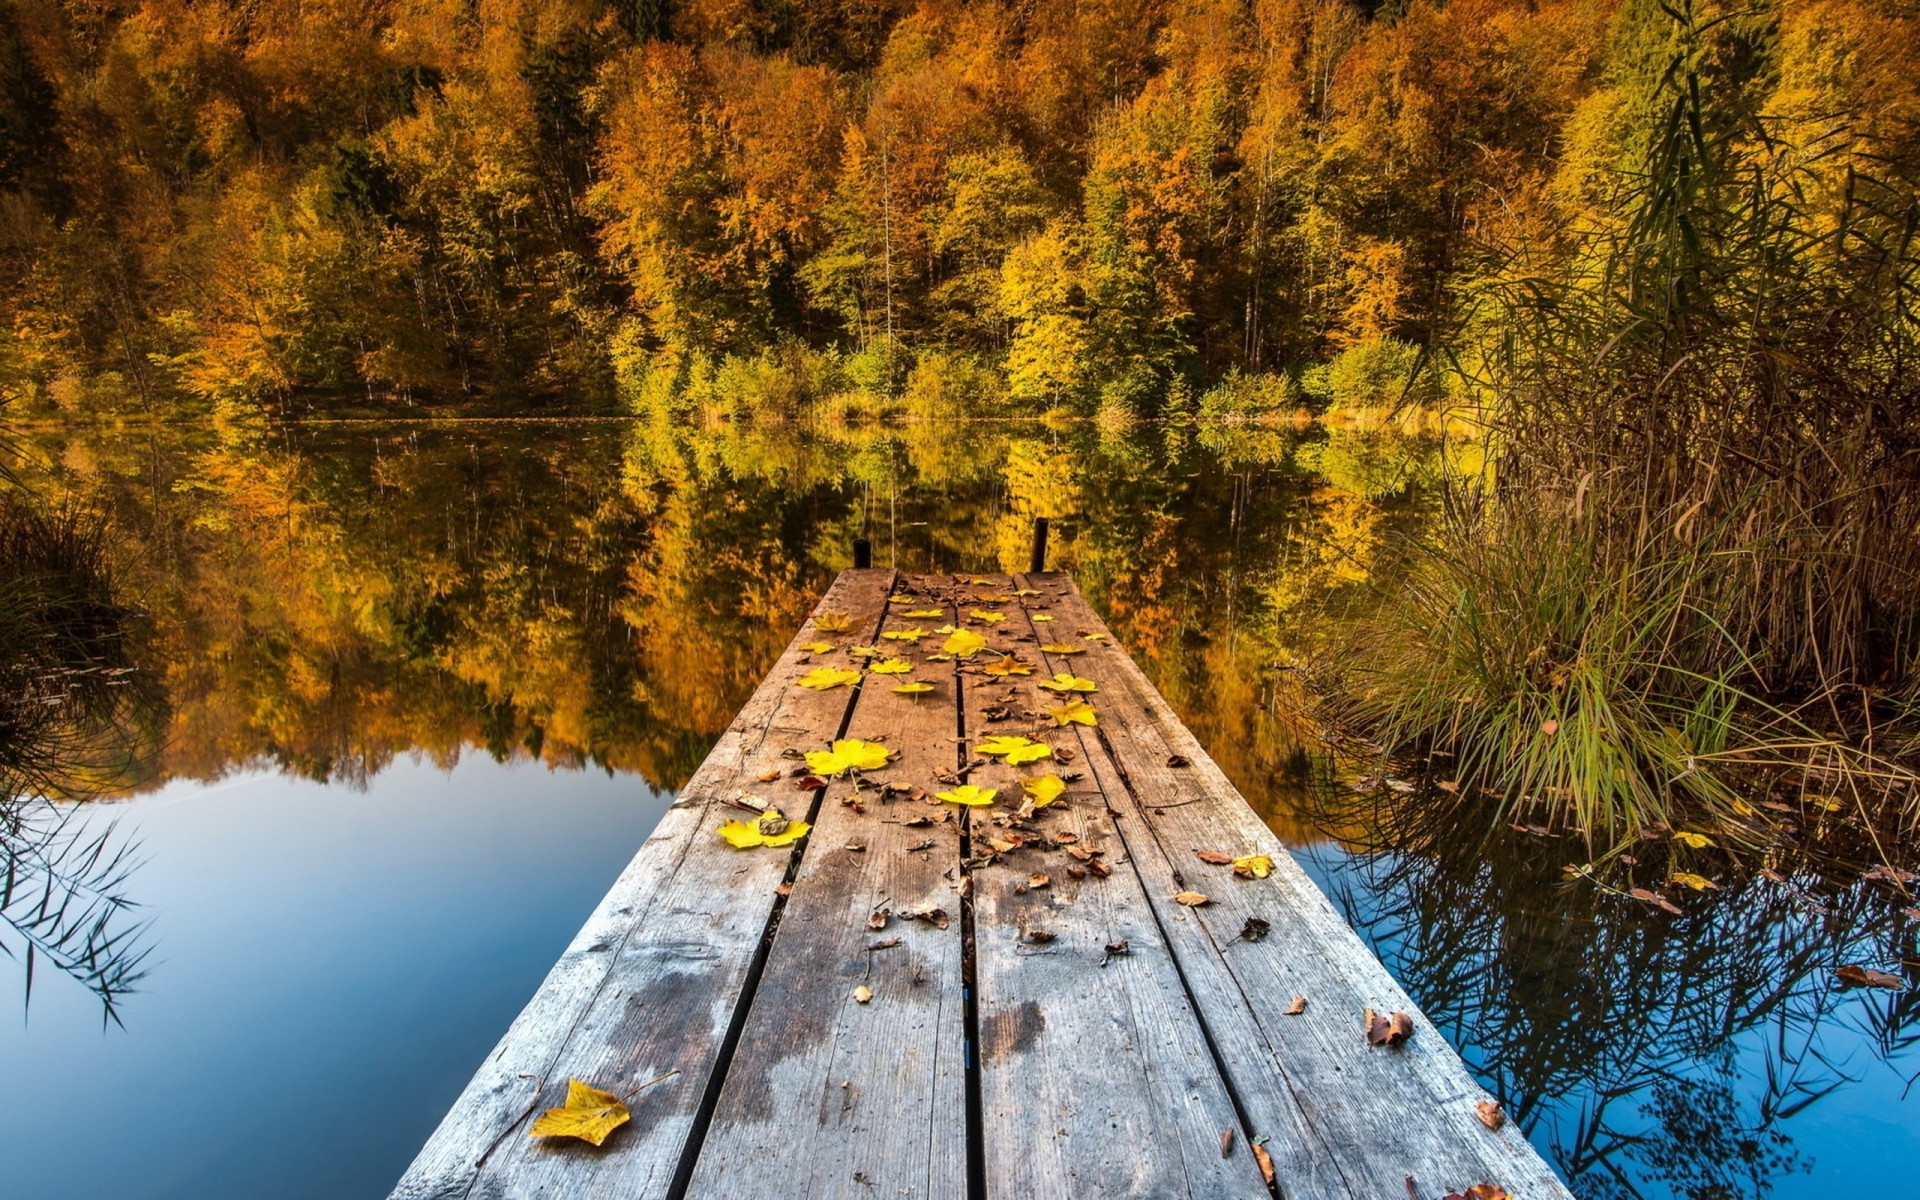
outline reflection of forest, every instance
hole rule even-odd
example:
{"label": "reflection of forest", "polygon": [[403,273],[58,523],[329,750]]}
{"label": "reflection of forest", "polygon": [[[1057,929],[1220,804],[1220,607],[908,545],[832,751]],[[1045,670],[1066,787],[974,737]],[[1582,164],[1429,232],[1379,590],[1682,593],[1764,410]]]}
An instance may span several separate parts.
{"label": "reflection of forest", "polygon": [[33,471],[41,487],[111,512],[133,593],[155,614],[154,660],[172,715],[151,779],[215,777],[239,765],[267,762],[316,779],[364,780],[402,752],[450,761],[469,749],[640,773],[656,786],[677,786],[701,759],[861,533],[873,538],[879,559],[918,569],[975,570],[1023,566],[1032,517],[1055,521],[1055,564],[1075,572],[1131,648],[1252,796],[1289,793],[1309,760],[1269,705],[1289,612],[1368,577],[1377,544],[1394,520],[1412,519],[1412,443],[1359,452],[1344,434],[1131,432],[975,424],[854,428],[743,424],[700,430],[623,422],[305,426],[270,434],[68,429],[36,435]]}

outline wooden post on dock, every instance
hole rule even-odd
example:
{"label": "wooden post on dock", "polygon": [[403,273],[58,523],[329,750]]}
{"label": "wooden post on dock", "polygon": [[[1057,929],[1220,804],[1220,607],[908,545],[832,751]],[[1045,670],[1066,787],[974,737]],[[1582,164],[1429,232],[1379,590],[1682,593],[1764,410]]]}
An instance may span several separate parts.
{"label": "wooden post on dock", "polygon": [[1046,569],[1046,559],[1049,525],[1048,518],[1035,518],[1032,546],[1029,569],[1030,573],[1043,573]]}
{"label": "wooden post on dock", "polygon": [[865,538],[856,538],[853,543],[853,568],[858,569],[869,569],[872,565],[872,553],[871,542]]}

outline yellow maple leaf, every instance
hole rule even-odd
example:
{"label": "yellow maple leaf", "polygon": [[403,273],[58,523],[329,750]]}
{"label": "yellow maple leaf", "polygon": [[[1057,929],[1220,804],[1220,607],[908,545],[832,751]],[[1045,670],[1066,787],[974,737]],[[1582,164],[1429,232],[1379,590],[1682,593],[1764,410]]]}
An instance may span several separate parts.
{"label": "yellow maple leaf", "polygon": [[1034,742],[1022,736],[1010,735],[996,735],[984,739],[975,745],[975,750],[984,755],[1003,757],[1008,764],[1015,765],[1041,760],[1052,756],[1052,749],[1048,744]]}
{"label": "yellow maple leaf", "polygon": [[960,657],[965,657],[984,649],[987,643],[984,637],[972,631],[963,629],[956,631],[946,638],[941,647],[943,652]]}
{"label": "yellow maple leaf", "polygon": [[911,696],[917,696],[929,693],[935,690],[932,684],[920,681],[913,681],[893,688],[892,691],[896,694]]}
{"label": "yellow maple leaf", "polygon": [[990,622],[1000,622],[1006,619],[1005,613],[997,611],[985,611],[976,609],[969,612],[969,616],[975,619]]}
{"label": "yellow maple leaf", "polygon": [[888,653],[877,646],[871,645],[861,645],[859,646],[849,646],[847,651],[850,656],[859,659],[869,659]]}
{"label": "yellow maple leaf", "polygon": [[1038,590],[1025,588],[1015,589],[1012,594],[1017,597],[1027,597],[1036,596],[1041,594]]}
{"label": "yellow maple leaf", "polygon": [[916,602],[914,597],[903,595],[895,595],[888,598],[888,603],[900,605],[911,604]]}
{"label": "yellow maple leaf", "polygon": [[937,619],[946,615],[945,610],[941,609],[922,609],[908,611],[900,614],[903,618],[914,619]]}
{"label": "yellow maple leaf", "polygon": [[870,664],[868,669],[873,673],[884,674],[901,674],[908,673],[913,669],[910,661],[895,658],[891,658],[880,662]]}
{"label": "yellow maple leaf", "polygon": [[810,654],[820,654],[832,651],[835,647],[835,643],[816,641],[801,645],[801,649]]}
{"label": "yellow maple leaf", "polygon": [[938,799],[967,806],[980,806],[992,804],[997,795],[997,789],[983,789],[970,784],[958,786],[948,791],[935,793]]}
{"label": "yellow maple leaf", "polygon": [[1693,890],[1698,891],[1718,888],[1717,884],[1706,878],[1696,874],[1685,872],[1674,872],[1670,877],[1669,882],[1681,884]]}
{"label": "yellow maple leaf", "polygon": [[1082,700],[1076,699],[1062,706],[1047,710],[1047,715],[1053,720],[1055,727],[1063,727],[1069,724],[1078,724],[1088,726],[1098,726],[1098,721],[1096,711],[1093,706]]}
{"label": "yellow maple leaf", "polygon": [[814,615],[813,624],[816,631],[824,633],[846,632],[850,628],[851,619],[848,614],[841,612],[821,612]]}
{"label": "yellow maple leaf", "polygon": [[1032,800],[1036,809],[1046,807],[1066,791],[1066,783],[1055,774],[1047,774],[1024,779],[1021,787]]}
{"label": "yellow maple leaf", "polygon": [[808,751],[805,757],[808,768],[817,774],[830,777],[851,770],[875,770],[886,766],[889,760],[889,749],[883,745],[856,739],[835,740],[830,750]]}
{"label": "yellow maple leaf", "polygon": [[1097,686],[1092,680],[1076,676],[1070,673],[1056,673],[1052,679],[1040,682],[1038,687],[1063,694],[1068,692],[1089,693],[1097,691]]}
{"label": "yellow maple leaf", "polygon": [[617,1128],[630,1120],[630,1112],[619,1097],[576,1080],[570,1080],[566,1106],[546,1110],[531,1126],[530,1137],[574,1137],[598,1146]]}
{"label": "yellow maple leaf", "polygon": [[1027,675],[1033,673],[1034,667],[1015,658],[1009,656],[987,665],[984,670],[989,674],[998,676],[1021,675]]}
{"label": "yellow maple leaf", "polygon": [[949,623],[936,628],[932,632],[937,635],[948,635],[958,632],[959,627]]}
{"label": "yellow maple leaf", "polygon": [[736,848],[779,847],[788,845],[810,831],[810,823],[785,818],[777,808],[769,807],[753,822],[731,820],[723,823],[718,831],[723,838]]}
{"label": "yellow maple leaf", "polygon": [[1056,619],[1050,614],[1039,613],[1031,614],[1031,621],[1041,623],[1051,622]]}
{"label": "yellow maple leaf", "polygon": [[862,676],[860,671],[845,668],[817,667],[810,671],[798,681],[800,687],[818,690],[826,690],[834,687],[851,685],[859,683]]}
{"label": "yellow maple leaf", "polygon": [[1693,849],[1701,849],[1714,845],[1712,839],[1706,835],[1689,831],[1677,831],[1672,834],[1674,839]]}
{"label": "yellow maple leaf", "polygon": [[1094,641],[1099,641],[1106,640],[1107,636],[1105,633],[1099,633],[1087,633],[1082,635],[1085,640]]}
{"label": "yellow maple leaf", "polygon": [[1070,644],[1057,643],[1039,646],[1042,652],[1059,655],[1068,655],[1086,653],[1085,647],[1070,645]]}
{"label": "yellow maple leaf", "polygon": [[1262,854],[1241,857],[1233,859],[1232,864],[1236,875],[1255,878],[1267,878],[1275,867],[1273,859],[1269,856]]}
{"label": "yellow maple leaf", "polygon": [[909,641],[916,642],[926,635],[926,631],[916,627],[884,631],[882,637],[886,639],[898,641]]}

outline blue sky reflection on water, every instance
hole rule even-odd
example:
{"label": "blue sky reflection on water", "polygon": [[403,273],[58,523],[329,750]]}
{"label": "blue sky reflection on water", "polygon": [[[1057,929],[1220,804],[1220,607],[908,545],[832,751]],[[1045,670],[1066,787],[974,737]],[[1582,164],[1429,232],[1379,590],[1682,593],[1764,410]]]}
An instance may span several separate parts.
{"label": "blue sky reflection on water", "polygon": [[220,1200],[379,1197],[385,1192],[672,800],[636,776],[469,755],[451,769],[401,758],[359,790],[253,771],[210,784],[181,781],[123,803],[95,806],[89,820],[118,820],[145,858],[129,888],[153,926],[149,977],[123,1007],[126,1029],[102,1028],[98,1001],[72,980],[42,972],[22,1021],[17,963],[4,967],[14,1019],[1,1023],[0,1147],[9,1197],[44,1200],[112,1195],[121,1200]]}

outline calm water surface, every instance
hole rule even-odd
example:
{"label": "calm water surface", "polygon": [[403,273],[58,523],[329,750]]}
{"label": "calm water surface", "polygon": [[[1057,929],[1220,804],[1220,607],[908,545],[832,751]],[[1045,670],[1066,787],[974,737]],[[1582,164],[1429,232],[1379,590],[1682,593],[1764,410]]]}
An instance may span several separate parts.
{"label": "calm water surface", "polygon": [[[1896,970],[1920,957],[1907,901],[1832,853],[1778,859],[1780,883],[1722,863],[1723,884],[1671,917],[1564,874],[1578,846],[1522,833],[1480,837],[1432,796],[1354,792],[1289,715],[1294,671],[1333,614],[1365,608],[1399,533],[1419,523],[1437,448],[1412,437],[1352,431],[1049,430],[1038,426],[665,430],[621,422],[478,422],[222,431],[54,430],[30,438],[29,481],[111,513],[124,584],[152,614],[139,648],[154,694],[126,732],[117,798],[79,808],[76,829],[107,829],[138,858],[122,884],[145,975],[105,1021],[98,996],[41,961],[28,996],[23,962],[0,960],[13,1019],[0,1034],[0,1145],[9,1197],[381,1197],[862,536],[904,569],[978,571],[1021,567],[1032,517],[1054,521],[1056,554],[1213,753],[1583,1198],[1910,1196],[1920,1150],[1916,994],[1839,989],[1830,970],[1850,961]],[[1839,824],[1807,831],[1808,845],[1848,842]]]}

